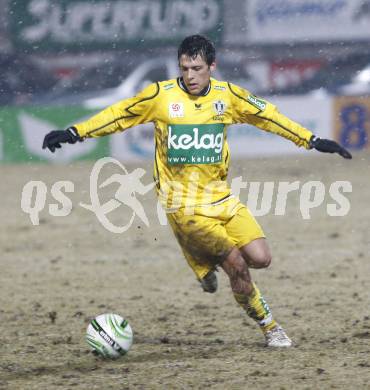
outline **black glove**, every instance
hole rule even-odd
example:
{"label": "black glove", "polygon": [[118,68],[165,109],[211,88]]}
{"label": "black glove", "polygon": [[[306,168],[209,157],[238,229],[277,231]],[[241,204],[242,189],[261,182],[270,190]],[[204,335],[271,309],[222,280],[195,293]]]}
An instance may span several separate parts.
{"label": "black glove", "polygon": [[352,159],[352,154],[336,142],[332,140],[326,139],[322,139],[318,137],[312,136],[309,143],[310,147],[315,149],[321,152],[328,153],[337,153],[341,156],[346,159]]}
{"label": "black glove", "polygon": [[75,127],[71,127],[66,130],[56,130],[52,131],[45,136],[42,147],[43,149],[47,148],[54,153],[56,148],[61,148],[61,143],[66,143],[73,144],[78,141],[82,141],[81,137],[79,136],[77,131]]}

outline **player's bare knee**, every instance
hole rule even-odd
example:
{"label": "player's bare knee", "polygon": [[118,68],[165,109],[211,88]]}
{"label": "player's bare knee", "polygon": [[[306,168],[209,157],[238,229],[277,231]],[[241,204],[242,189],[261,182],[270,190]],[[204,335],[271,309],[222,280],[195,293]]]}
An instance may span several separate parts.
{"label": "player's bare knee", "polygon": [[246,264],[242,255],[240,251],[236,248],[234,248],[221,265],[224,270],[227,274],[231,280],[243,279],[249,276],[249,272],[247,264]]}
{"label": "player's bare knee", "polygon": [[229,276],[230,280],[230,284],[233,292],[237,294],[248,294],[251,292],[252,286],[252,282],[250,274],[245,262],[244,261],[244,265],[241,264],[234,268],[235,273],[231,276]]}
{"label": "player's bare knee", "polygon": [[231,271],[229,275],[230,280],[235,281],[240,280],[249,281],[250,277],[250,276],[247,265],[244,260],[242,256],[237,257],[232,263]]}
{"label": "player's bare knee", "polygon": [[221,265],[223,269],[229,277],[231,287],[234,294],[244,294],[248,295],[252,290],[252,282],[247,263],[245,261],[240,251],[236,247],[225,260]]}
{"label": "player's bare knee", "polygon": [[233,273],[234,278],[239,279],[245,279],[247,274],[249,274],[248,271],[246,264],[243,262],[239,262],[241,263],[235,264],[234,269],[234,275]]}
{"label": "player's bare knee", "polygon": [[262,239],[257,239],[246,245],[241,248],[240,250],[248,266],[252,268],[267,268],[271,263],[271,259],[272,259],[270,250],[267,244],[266,240],[261,238]]}
{"label": "player's bare knee", "polygon": [[259,266],[259,268],[266,268],[270,266],[272,259],[272,258],[271,254],[267,253],[262,256],[261,257],[258,262]]}
{"label": "player's bare knee", "polygon": [[272,259],[271,253],[263,251],[265,252],[258,253],[260,254],[254,256],[253,258],[249,259],[248,264],[253,268],[258,268],[258,269],[262,268],[266,268],[270,266]]}

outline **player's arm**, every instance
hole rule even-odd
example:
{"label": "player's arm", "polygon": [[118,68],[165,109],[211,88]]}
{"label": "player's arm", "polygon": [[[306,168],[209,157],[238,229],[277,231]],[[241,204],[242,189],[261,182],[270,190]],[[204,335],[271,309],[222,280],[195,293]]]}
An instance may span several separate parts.
{"label": "player's arm", "polygon": [[233,115],[235,123],[249,123],[259,128],[279,135],[294,142],[298,146],[302,146],[308,149],[315,149],[321,152],[332,153],[337,153],[346,158],[352,158],[350,153],[336,142],[332,140],[318,138],[309,130],[300,125],[279,112],[276,106],[263,99],[255,96],[246,90],[229,83],[229,89],[233,96]]}
{"label": "player's arm", "polygon": [[44,139],[43,148],[47,148],[52,152],[61,147],[61,143],[68,143],[72,144],[85,139],[99,137],[119,132],[134,126],[155,120],[155,107],[160,89],[159,84],[155,83],[150,85],[137,95],[131,98],[123,100],[105,109],[84,122],[78,123],[65,130],[55,130],[47,134]]}

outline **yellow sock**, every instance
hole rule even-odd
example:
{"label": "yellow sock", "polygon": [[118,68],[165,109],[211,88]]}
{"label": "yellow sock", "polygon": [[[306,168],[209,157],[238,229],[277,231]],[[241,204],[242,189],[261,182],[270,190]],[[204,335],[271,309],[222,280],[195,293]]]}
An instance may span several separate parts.
{"label": "yellow sock", "polygon": [[257,322],[261,328],[263,332],[273,329],[277,324],[275,320],[273,319],[271,311],[268,305],[261,294],[257,286],[252,282],[253,289],[251,295],[238,294],[234,293],[234,296],[239,305],[246,311],[247,315]]}

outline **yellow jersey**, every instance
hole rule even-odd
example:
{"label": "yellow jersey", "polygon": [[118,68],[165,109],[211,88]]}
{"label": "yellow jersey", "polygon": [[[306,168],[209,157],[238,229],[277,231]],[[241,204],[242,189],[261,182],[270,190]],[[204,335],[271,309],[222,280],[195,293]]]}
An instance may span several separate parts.
{"label": "yellow jersey", "polygon": [[164,207],[169,210],[181,207],[217,203],[229,197],[231,190],[226,181],[230,157],[227,141],[227,125],[245,123],[251,124],[259,128],[282,136],[294,142],[298,146],[309,148],[309,141],[312,135],[310,131],[280,113],[274,105],[233,84],[211,78],[208,88],[201,96],[195,96],[188,93],[180,78],[152,84],[133,97],[121,101],[107,108],[88,120],[74,125],[81,138],[98,137],[118,132],[143,123],[153,122],[155,127],[155,153],[154,176],[157,186],[157,191]]}

